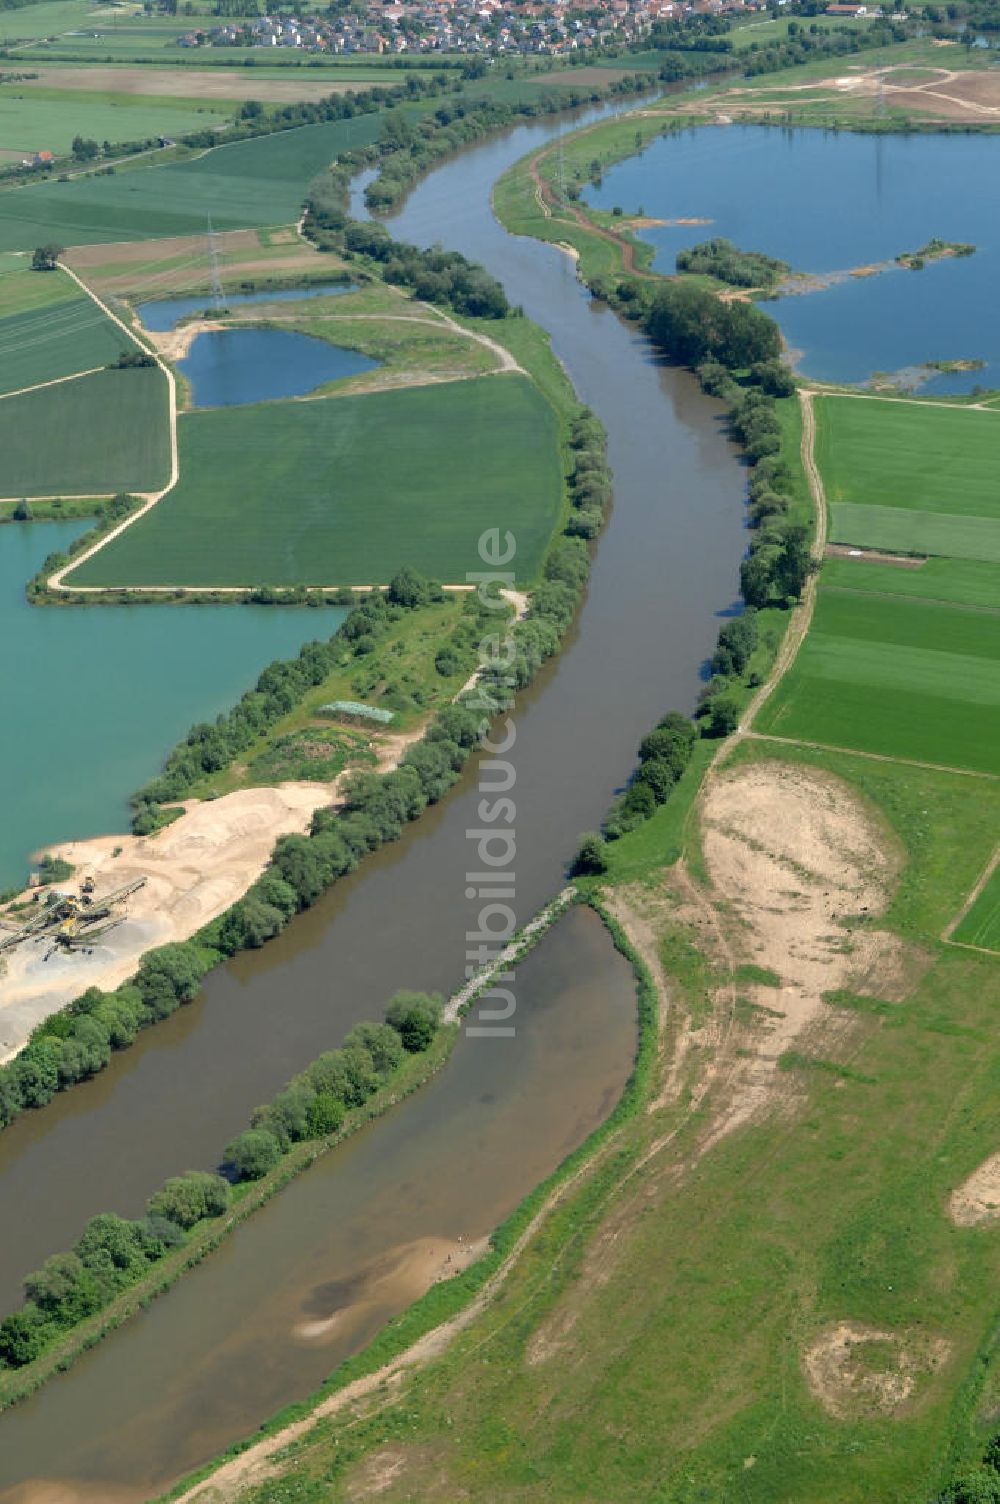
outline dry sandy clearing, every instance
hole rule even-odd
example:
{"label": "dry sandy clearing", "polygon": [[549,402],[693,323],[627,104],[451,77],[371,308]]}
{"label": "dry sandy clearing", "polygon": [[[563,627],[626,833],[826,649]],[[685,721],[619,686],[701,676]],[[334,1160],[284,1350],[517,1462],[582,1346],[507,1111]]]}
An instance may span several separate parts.
{"label": "dry sandy clearing", "polygon": [[150,96],[242,101],[249,99],[278,103],[318,100],[333,94],[367,87],[384,79],[384,70],[341,80],[330,70],[319,77],[300,78],[298,69],[290,70],[287,78],[260,78],[255,71],[232,67],[220,69],[149,68],[136,66],[94,66],[62,67],[33,65],[31,71],[39,74],[38,80],[23,80],[23,86]]}
{"label": "dry sandy clearing", "polygon": [[288,783],[276,787],[241,790],[208,802],[190,802],[184,815],[154,836],[112,835],[61,844],[51,850],[72,863],[80,875],[92,870],[99,896],[144,875],[148,883],[127,901],[127,919],[87,952],[52,952],[51,940],[28,941],[6,953],[6,969],[0,978],[0,1061],[11,1057],[45,1016],[69,1003],[90,985],[113,989],[136,969],[140,955],[151,947],[186,938],[233,904],[264,869],[279,835],[307,830],[314,809],[333,802],[336,784]]}
{"label": "dry sandy clearing", "polygon": [[914,1395],[917,1385],[942,1367],[949,1355],[951,1345],[943,1339],[930,1337],[923,1333],[895,1333],[845,1321],[821,1334],[804,1354],[803,1363],[810,1388],[824,1409],[839,1419],[895,1415]]}
{"label": "dry sandy clearing", "polygon": [[1000,1151],[985,1160],[950,1196],[948,1204],[948,1215],[957,1226],[972,1226],[985,1222],[1000,1220]]}
{"label": "dry sandy clearing", "polygon": [[[708,780],[702,816],[703,849],[716,896],[735,926],[743,959],[778,974],[780,987],[741,985],[740,991],[761,1011],[751,1036],[752,1052],[735,1063],[728,1100],[721,1104],[711,1142],[765,1108],[775,1092],[777,1059],[794,1044],[801,1049],[810,1032],[837,1030],[837,1014],[823,1000],[823,994],[843,988],[892,1000],[907,994],[924,959],[906,950],[899,938],[863,923],[883,911],[899,869],[899,855],[849,785],[813,771],[776,761],[752,765]],[[860,927],[844,927],[851,920],[861,921]],[[784,1090],[793,1078],[783,1076]]]}

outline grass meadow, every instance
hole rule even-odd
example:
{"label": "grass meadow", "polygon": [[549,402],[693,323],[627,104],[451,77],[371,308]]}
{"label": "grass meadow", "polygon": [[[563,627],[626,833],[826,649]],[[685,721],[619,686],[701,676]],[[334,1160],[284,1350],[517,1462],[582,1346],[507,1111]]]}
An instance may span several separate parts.
{"label": "grass meadow", "polygon": [[1000,868],[995,868],[985,887],[956,928],[951,938],[964,944],[1000,952]]}
{"label": "grass meadow", "polygon": [[536,574],[560,507],[561,479],[555,414],[530,381],[514,374],[362,396],[267,404],[186,414],[179,421],[181,481],[161,504],[71,576],[74,583],[94,585],[224,585],[361,584],[387,581],[403,562],[446,583],[462,583],[467,570],[479,568],[477,540],[500,516],[517,538],[517,578],[525,583]]}
{"label": "grass meadow", "polygon": [[795,662],[760,712],[754,728],[763,733],[1000,774],[1000,615],[922,601],[875,597],[821,587],[812,624]]}
{"label": "grass meadow", "polygon": [[[75,135],[113,143],[145,139],[162,133],[173,136],[228,123],[237,108],[222,101],[201,102],[196,98],[149,97],[135,94],[42,88],[29,84],[0,84],[0,150],[13,150],[27,154],[44,149],[68,155]],[[192,95],[196,94],[196,84],[192,82]]]}
{"label": "grass meadow", "polygon": [[152,490],[165,484],[170,472],[166,382],[161,372],[153,367],[119,371],[103,371],[55,387],[0,400],[0,450],[4,493],[17,498],[55,494],[86,495]]}

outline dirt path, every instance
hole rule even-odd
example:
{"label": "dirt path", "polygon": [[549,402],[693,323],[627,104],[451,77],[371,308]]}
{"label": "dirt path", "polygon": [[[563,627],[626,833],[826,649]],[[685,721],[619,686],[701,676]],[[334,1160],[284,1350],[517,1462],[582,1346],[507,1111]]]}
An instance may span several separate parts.
{"label": "dirt path", "polygon": [[64,566],[48,578],[47,585],[54,590],[73,589],[64,583],[66,573],[82,564],[136,522],[176,486],[179,478],[179,465],[177,435],[177,403],[176,384],[173,372],[157,352],[148,350],[125,323],[70,267],[60,262],[61,270],[92,300],[108,319],[124,332],[130,342],[151,356],[166,378],[168,389],[168,413],[171,469],[167,485],[158,491],[140,494],[145,497],[143,505]]}
{"label": "dirt path", "polygon": [[[843,390],[836,386],[825,387],[819,383],[814,383],[813,388],[809,390],[808,396],[831,396],[854,400],[863,400],[959,410],[997,412],[998,409],[991,407],[988,400],[971,403],[951,402],[939,399],[883,395],[885,394]],[[800,391],[800,397],[804,394]]]}
{"label": "dirt path", "polygon": [[874,761],[913,767],[991,781],[997,781],[997,775],[986,771],[908,758],[899,755],[881,754],[851,747],[828,744],[748,730],[742,733],[751,739],[783,745],[811,748],[816,750],[842,753]]}
{"label": "dirt path", "polygon": [[[623,273],[641,278],[659,278],[659,274],[638,267],[635,262],[636,247],[632,242],[593,222],[586,212],[571,204],[559,204],[551,187],[541,175],[540,164],[556,150],[556,145],[549,145],[532,157],[528,165],[528,171],[534,186],[534,197],[545,218],[559,222],[568,223],[573,222],[588,232],[613,245],[621,253]],[[554,207],[564,211],[557,215],[553,213]],[[592,130],[604,122],[597,122],[588,129]],[[577,136],[586,135],[588,131],[580,131]],[[577,255],[575,248],[567,247]],[[569,220],[564,217],[568,212]]]}
{"label": "dirt path", "polygon": [[86,376],[98,373],[106,367],[97,367],[73,373],[69,375],[0,394],[0,401],[19,396],[26,395],[33,392],[80,379]]}
{"label": "dirt path", "polygon": [[[1000,862],[1000,845],[998,845],[964,904],[942,932],[942,939],[948,941],[980,896]],[[978,950],[982,947],[970,947]]]}

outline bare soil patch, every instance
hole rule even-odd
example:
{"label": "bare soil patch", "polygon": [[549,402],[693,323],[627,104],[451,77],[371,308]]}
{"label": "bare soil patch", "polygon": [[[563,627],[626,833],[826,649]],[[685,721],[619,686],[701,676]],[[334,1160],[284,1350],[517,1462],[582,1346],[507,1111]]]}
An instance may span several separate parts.
{"label": "bare soil patch", "polygon": [[741,986],[741,993],[756,1010],[748,1048],[734,1065],[727,1102],[721,1104],[711,1141],[792,1092],[790,1075],[783,1073],[779,1092],[777,1066],[782,1053],[822,1030],[825,1045],[846,1023],[823,1002],[823,993],[844,988],[891,999],[904,995],[919,964],[897,936],[867,926],[884,909],[900,868],[900,852],[848,785],[814,771],[775,761],[746,767],[708,779],[702,814],[703,850],[712,881],[747,960],[780,976],[781,987]]}
{"label": "bare soil patch", "polygon": [[343,93],[379,81],[377,75],[342,81],[328,75],[303,79],[291,75],[300,71],[291,69],[289,78],[258,78],[255,71],[237,68],[188,70],[180,68],[160,69],[137,66],[47,67],[37,67],[38,80],[24,80],[24,88],[41,87],[158,97],[171,97],[242,101],[249,99],[277,103],[317,100],[335,93]]}
{"label": "bare soil patch", "polygon": [[[148,241],[86,246],[69,250],[63,260],[102,295],[109,294],[160,297],[188,290],[205,289],[207,294],[210,270],[206,237],[202,235]],[[298,276],[319,271],[319,254],[310,244],[299,239],[290,226],[286,243],[281,230],[271,231],[272,247],[262,245],[257,230],[224,231],[215,237],[225,275],[271,277]],[[324,257],[322,270],[336,274],[344,265],[337,257]]]}
{"label": "bare soil patch", "polygon": [[951,1351],[949,1342],[920,1332],[893,1333],[853,1322],[843,1322],[821,1334],[804,1353],[803,1364],[810,1389],[824,1409],[839,1420],[896,1415],[925,1389],[931,1377],[945,1364]]}
{"label": "bare soil patch", "polygon": [[[76,270],[82,274],[97,267],[134,265],[154,261],[166,261],[175,257],[190,256],[205,252],[205,234],[194,235],[166,237],[152,242],[148,240],[101,243],[71,248],[64,254],[63,259]],[[260,251],[259,233],[254,228],[218,232],[215,238],[221,253],[228,257],[249,249]]]}
{"label": "bare soil patch", "polygon": [[858,563],[875,563],[910,569],[919,569],[929,561],[923,556],[918,557],[881,552],[877,550],[864,549],[838,544],[827,544],[825,551],[825,556],[848,558]]}
{"label": "bare soil patch", "polygon": [[956,1225],[965,1227],[1000,1220],[1000,1152],[996,1152],[984,1161],[951,1195],[948,1202],[948,1215]]}

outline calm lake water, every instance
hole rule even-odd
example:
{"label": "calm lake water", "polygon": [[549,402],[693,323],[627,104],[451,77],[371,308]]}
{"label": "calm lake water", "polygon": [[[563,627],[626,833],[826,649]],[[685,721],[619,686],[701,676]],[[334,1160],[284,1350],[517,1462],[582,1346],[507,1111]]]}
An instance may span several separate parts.
{"label": "calm lake water", "polygon": [[196,337],[186,358],[179,362],[179,368],[191,382],[193,403],[198,408],[222,407],[305,395],[321,385],[375,368],[378,363],[365,355],[330,344],[322,339],[288,330],[245,328],[206,331]]}
{"label": "calm lake water", "polygon": [[[213,314],[209,295],[203,294],[187,297],[154,300],[137,305],[136,311],[146,329],[155,332],[164,332],[172,329],[184,318],[196,313]],[[228,309],[245,305],[295,301],[344,294],[357,290],[351,282],[330,284],[317,284],[305,287],[265,290],[246,294],[229,293],[224,295],[223,306]]]}
{"label": "calm lake water", "polygon": [[806,374],[822,379],[851,382],[866,380],[874,371],[898,371],[927,361],[978,358],[988,363],[982,371],[935,375],[923,390],[952,393],[1000,383],[1000,319],[997,315],[996,286],[1000,270],[1000,195],[996,190],[1000,140],[989,136],[877,136],[809,130],[736,126],[706,127],[659,139],[638,156],[609,170],[601,187],[584,193],[590,204],[667,219],[694,217],[710,220],[706,225],[652,227],[640,233],[656,247],[655,269],[672,273],[677,250],[712,236],[724,235],[743,248],[761,250],[789,262],[795,271],[829,273],[885,261],[923,246],[931,237],[976,244],[974,256],[929,263],[919,273],[895,268],[877,276],[847,279],[825,290],[767,303]]}
{"label": "calm lake water", "polygon": [[195,721],[212,718],[236,700],[271,659],[294,655],[304,641],[332,634],[346,613],[343,609],[305,610],[289,608],[213,606],[179,608],[166,606],[30,607],[23,587],[51,551],[64,550],[90,523],[13,523],[0,526],[0,639],[8,645],[0,678],[5,735],[0,736],[0,788],[4,789],[0,825],[0,888],[26,878],[30,853],[45,843],[128,828],[127,796],[158,770],[166,753]]}

